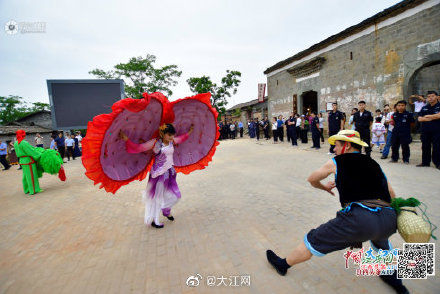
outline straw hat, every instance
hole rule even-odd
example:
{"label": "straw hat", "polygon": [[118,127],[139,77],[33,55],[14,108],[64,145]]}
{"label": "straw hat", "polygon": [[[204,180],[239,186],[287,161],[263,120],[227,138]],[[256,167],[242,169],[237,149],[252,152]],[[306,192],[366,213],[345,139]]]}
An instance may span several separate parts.
{"label": "straw hat", "polygon": [[332,145],[335,145],[335,141],[345,141],[357,144],[368,148],[368,144],[364,142],[360,139],[360,135],[359,132],[352,130],[342,130],[337,133],[337,134],[332,136],[328,138],[328,142]]}

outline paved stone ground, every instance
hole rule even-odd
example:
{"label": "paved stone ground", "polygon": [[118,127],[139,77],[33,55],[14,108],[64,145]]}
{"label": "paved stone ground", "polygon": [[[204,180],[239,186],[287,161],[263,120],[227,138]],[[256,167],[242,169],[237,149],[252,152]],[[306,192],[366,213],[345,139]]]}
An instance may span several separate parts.
{"label": "paved stone ground", "polygon": [[[21,188],[21,172],[14,168],[0,174],[0,293],[237,293],[394,293],[377,278],[355,278],[354,269],[344,270],[343,250],[294,266],[285,277],[279,276],[266,262],[265,251],[270,248],[285,256],[301,240],[306,232],[333,217],[339,208],[337,199],[324,192],[313,189],[306,181],[307,176],[326,161],[328,144],[319,151],[311,151],[308,144],[295,149],[286,143],[275,145],[270,142],[239,139],[221,142],[213,162],[207,169],[188,175],[179,174],[178,180],[183,196],[173,211],[176,222],[165,221],[165,229],[157,230],[143,225],[143,208],[139,191],[145,188],[146,181],[133,183],[121,189],[116,195],[108,194],[94,186],[84,175],[84,170],[79,159],[66,164],[68,182],[62,183],[54,176],[44,175],[40,185],[45,191],[32,197],[23,195]],[[382,166],[398,195],[406,197],[415,196],[429,205],[430,218],[435,223],[440,225],[440,171],[433,168],[416,168],[419,146],[412,144],[414,157],[410,166],[381,161]],[[251,287],[206,286],[206,278],[211,275],[217,278],[224,276],[251,275]],[[409,280],[405,282],[412,293],[438,293],[440,286],[438,279],[431,277],[426,280]],[[197,273],[204,277],[198,288],[189,288],[185,283],[188,277]],[[396,234],[390,239],[395,247],[401,247],[403,240]],[[438,274],[439,255],[437,251],[436,265]],[[379,157],[377,150],[373,156]]]}

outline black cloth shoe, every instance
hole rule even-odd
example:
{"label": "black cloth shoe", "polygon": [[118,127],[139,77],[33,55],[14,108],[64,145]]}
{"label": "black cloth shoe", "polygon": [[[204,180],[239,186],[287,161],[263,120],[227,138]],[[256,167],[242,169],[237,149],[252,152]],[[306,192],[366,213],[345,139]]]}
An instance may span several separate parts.
{"label": "black cloth shoe", "polygon": [[415,166],[417,167],[429,167],[429,165],[426,165],[422,163],[423,164],[419,164]]}
{"label": "black cloth shoe", "polygon": [[381,159],[387,159],[387,156],[381,156]]}
{"label": "black cloth shoe", "polygon": [[267,259],[271,265],[275,268],[280,275],[284,276],[287,272],[287,270],[291,267],[287,264],[286,259],[282,259],[278,256],[271,250],[267,250],[266,253]]}
{"label": "black cloth shoe", "polygon": [[152,226],[155,228],[162,228],[165,226],[163,225],[159,225],[155,224],[154,220],[151,225]]}
{"label": "black cloth shoe", "polygon": [[168,220],[173,221],[174,221],[174,217],[172,216],[166,216]]}
{"label": "black cloth shoe", "polygon": [[407,288],[402,284],[402,280],[401,279],[397,279],[397,273],[398,272],[394,271],[393,275],[381,275],[379,276],[381,280],[391,287],[399,294],[409,294],[409,292]]}

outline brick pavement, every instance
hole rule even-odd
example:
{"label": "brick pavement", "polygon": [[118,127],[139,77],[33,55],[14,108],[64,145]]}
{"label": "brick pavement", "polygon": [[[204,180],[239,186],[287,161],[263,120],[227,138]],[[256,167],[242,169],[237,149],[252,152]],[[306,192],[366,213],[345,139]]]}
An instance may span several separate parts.
{"label": "brick pavement", "polygon": [[[207,169],[188,175],[179,174],[178,179],[183,198],[173,210],[176,222],[165,221],[165,229],[157,230],[143,226],[143,209],[140,193],[147,181],[133,183],[121,189],[115,196],[98,189],[84,175],[84,170],[79,160],[66,163],[67,182],[61,183],[55,176],[45,175],[40,182],[44,192],[32,197],[23,195],[21,188],[21,171],[14,169],[0,173],[0,293],[270,293],[394,293],[376,278],[355,278],[354,269],[344,270],[343,250],[296,266],[284,277],[279,276],[266,262],[265,249],[270,248],[283,255],[287,254],[303,237],[308,230],[333,217],[339,208],[337,200],[325,192],[314,190],[305,180],[310,173],[328,159],[327,144],[319,151],[311,151],[308,144],[295,149],[286,143],[275,145],[270,142],[240,139],[221,142],[213,162]],[[414,196],[428,204],[431,220],[440,225],[440,180],[440,171],[430,168],[416,168],[418,153],[417,144],[413,144],[413,160],[410,166],[379,161],[397,193],[403,197]],[[206,286],[206,278],[211,275],[215,277],[245,275],[251,275],[251,287]],[[427,280],[405,282],[411,293],[438,293],[440,283],[433,276]],[[192,288],[185,285],[186,278],[197,273],[203,276],[200,287]],[[396,234],[390,239],[395,247],[401,247],[403,240]]]}

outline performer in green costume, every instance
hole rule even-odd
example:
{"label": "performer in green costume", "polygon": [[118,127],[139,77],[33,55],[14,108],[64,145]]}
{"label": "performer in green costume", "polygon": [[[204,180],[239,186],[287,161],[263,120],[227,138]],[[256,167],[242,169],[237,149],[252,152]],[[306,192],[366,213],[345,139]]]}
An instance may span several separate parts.
{"label": "performer in green costume", "polygon": [[62,165],[63,161],[60,156],[55,150],[36,147],[34,147],[25,140],[24,139],[26,135],[25,130],[18,130],[16,133],[17,140],[14,144],[16,154],[19,159],[19,163],[23,171],[23,178],[22,180],[24,193],[32,195],[42,191],[40,188],[38,178],[42,177],[44,171],[51,174],[58,174],[60,179],[65,182],[66,177]]}

